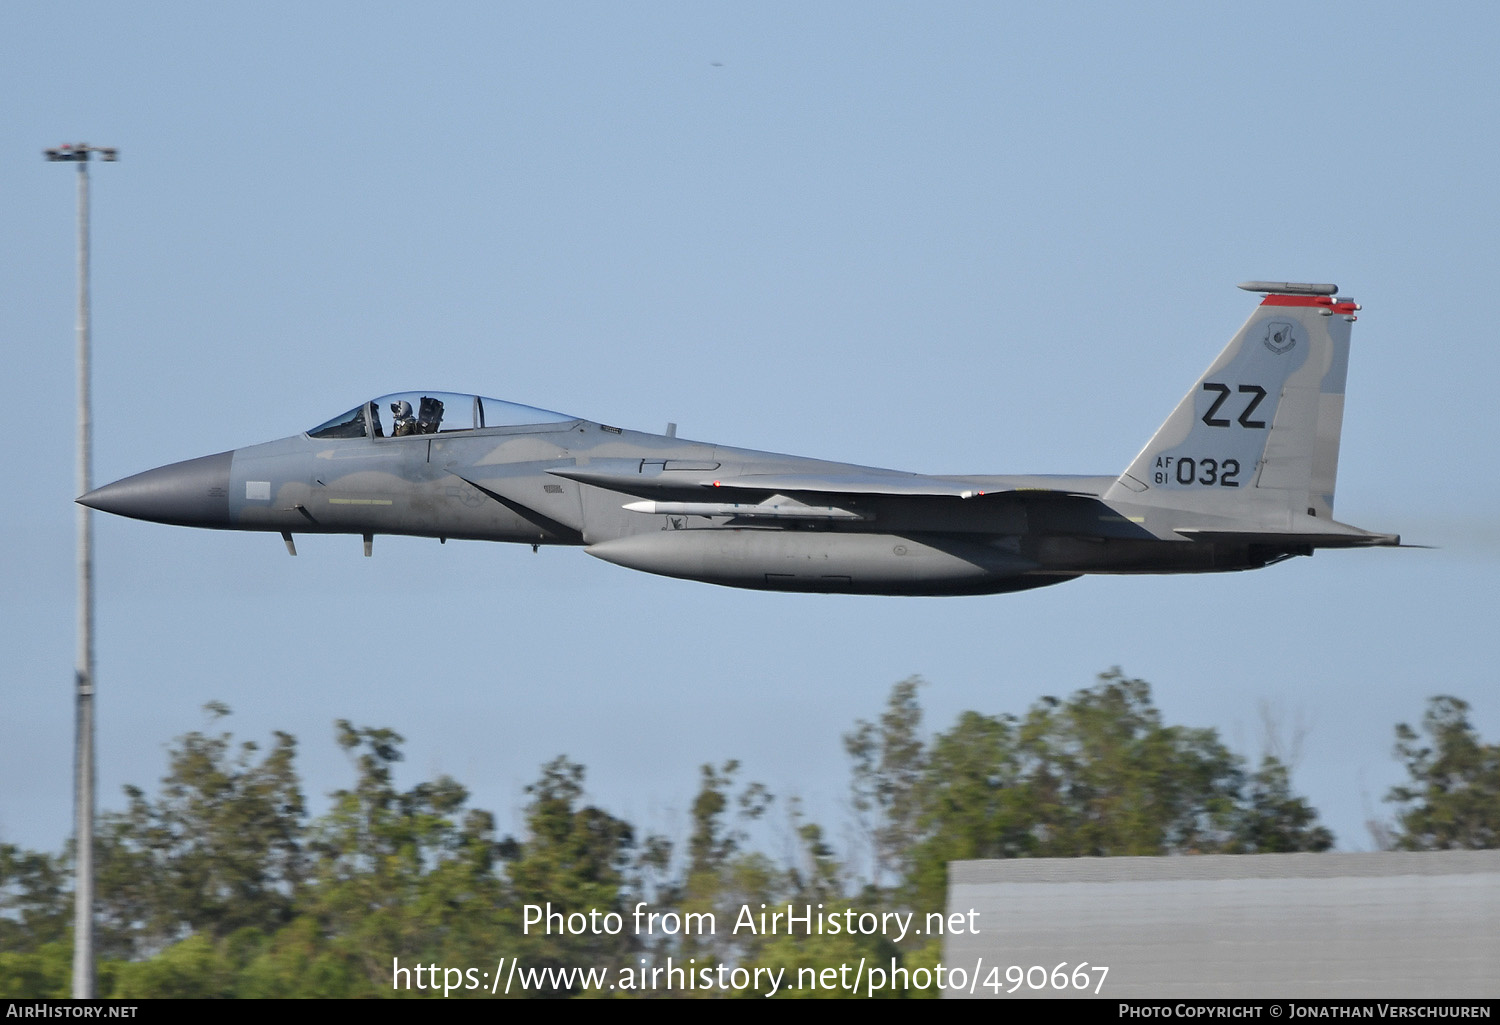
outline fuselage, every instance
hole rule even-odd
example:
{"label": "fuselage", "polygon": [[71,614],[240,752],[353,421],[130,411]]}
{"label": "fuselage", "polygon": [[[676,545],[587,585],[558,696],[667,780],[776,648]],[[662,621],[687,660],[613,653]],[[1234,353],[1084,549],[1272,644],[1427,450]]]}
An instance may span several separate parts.
{"label": "fuselage", "polygon": [[298,436],[158,468],[102,487],[78,499],[88,506],[146,520],[212,528],[279,532],[295,555],[295,533],[363,534],[368,555],[375,533],[582,547],[600,559],[638,570],[725,585],[774,590],[891,594],[971,594],[1021,590],[1061,582],[1086,573],[1176,573],[1250,569],[1326,547],[1399,545],[1399,537],[1362,530],[1332,519],[1353,303],[1330,285],[1256,281],[1240,287],[1267,293],[1258,307],[1123,473],[1107,476],[932,476],[745,449],[621,429],[582,418],[475,395],[414,391],[372,399]]}
{"label": "fuselage", "polygon": [[[399,436],[318,437],[311,432],[147,471],[91,492],[87,504],[128,516],[189,526],[282,533],[381,534],[586,547],[590,554],[628,568],[718,584],[773,590],[899,594],[995,594],[1044,586],[1092,572],[1195,572],[1258,567],[1284,555],[1248,545],[1216,546],[1158,537],[1145,525],[1148,517],[1110,507],[1097,498],[1116,478],[988,475],[936,478],[638,432],[572,419]],[[799,504],[773,518],[745,502],[714,502],[713,478],[753,479],[759,475],[842,478],[852,473],[959,482],[975,493],[966,499],[951,495],[841,494],[802,517]],[[603,471],[616,481],[634,473],[644,491],[619,491],[570,478]],[[643,502],[636,496],[654,488],[665,494],[701,490],[703,501]],[[719,511],[736,504],[752,512]]]}

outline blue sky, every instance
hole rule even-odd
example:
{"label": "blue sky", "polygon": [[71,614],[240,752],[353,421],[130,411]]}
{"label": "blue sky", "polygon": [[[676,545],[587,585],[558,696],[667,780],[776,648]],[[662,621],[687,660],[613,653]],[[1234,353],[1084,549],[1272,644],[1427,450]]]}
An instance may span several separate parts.
{"label": "blue sky", "polygon": [[74,140],[121,147],[120,163],[94,166],[95,482],[307,429],[370,396],[414,387],[470,391],[689,438],[928,472],[1119,472],[1254,306],[1243,279],[1335,281],[1359,301],[1338,490],[1339,518],[1437,549],[1327,553],[1246,575],[1085,579],[1031,594],[948,600],[753,594],[630,573],[574,551],[380,537],[369,561],[356,538],[302,538],[294,561],[274,535],[201,532],[97,516],[100,806],[120,808],[122,784],[155,785],[172,737],[205,726],[204,702],[224,700],[240,737],[294,732],[313,799],[352,778],[331,738],[334,719],[395,727],[408,738],[405,784],[450,772],[511,831],[539,765],[562,752],[587,765],[590,797],[643,827],[682,837],[700,763],[740,758],[743,777],[798,798],[841,840],[849,817],[842,733],[878,712],[893,682],[922,673],[930,726],[945,729],[962,709],[1020,713],[1041,694],[1072,692],[1112,665],[1150,681],[1168,722],[1214,727],[1243,754],[1260,753],[1268,713],[1284,740],[1305,733],[1294,779],[1349,851],[1371,846],[1364,824],[1402,773],[1391,755],[1394,723],[1416,721],[1435,692],[1465,697],[1485,738],[1498,739],[1496,346],[1486,297],[1496,275],[1497,16],[1492,6],[1456,4],[1421,19],[1399,5],[805,4],[57,4],[0,7],[1,357],[13,404],[0,561],[0,841],[58,850],[70,829],[73,628],[73,169],[44,163],[41,149]]}

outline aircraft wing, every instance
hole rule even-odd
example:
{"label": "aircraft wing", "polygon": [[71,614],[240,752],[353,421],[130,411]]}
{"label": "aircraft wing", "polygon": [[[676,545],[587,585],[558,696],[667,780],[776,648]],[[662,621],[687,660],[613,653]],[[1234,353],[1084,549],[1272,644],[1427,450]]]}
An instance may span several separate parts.
{"label": "aircraft wing", "polygon": [[550,474],[590,485],[644,498],[669,496],[703,498],[707,488],[763,495],[805,493],[836,495],[969,498],[1021,489],[995,485],[991,482],[944,478],[880,470],[827,474],[781,473],[747,474],[717,477],[711,472],[690,472],[672,471],[654,474],[588,467],[549,469]]}
{"label": "aircraft wing", "polygon": [[1179,528],[1174,532],[1190,540],[1223,543],[1245,543],[1275,546],[1305,546],[1318,548],[1401,547],[1399,535],[1374,533],[1350,528],[1346,532],[1318,531],[1237,531]]}

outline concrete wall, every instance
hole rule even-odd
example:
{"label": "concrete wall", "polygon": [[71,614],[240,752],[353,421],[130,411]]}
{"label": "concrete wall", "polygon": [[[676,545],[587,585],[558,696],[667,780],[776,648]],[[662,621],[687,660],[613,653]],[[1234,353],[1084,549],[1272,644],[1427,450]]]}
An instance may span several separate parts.
{"label": "concrete wall", "polygon": [[[976,910],[980,932],[946,937],[943,964],[1003,982],[1006,967],[1101,965],[1110,967],[1099,996],[1107,998],[1246,997],[1500,997],[1500,850],[1419,853],[1311,854],[1082,859],[1023,859],[951,863],[949,873],[949,913]],[[1023,986],[1014,996],[1064,995]],[[998,995],[980,985],[974,995]]]}

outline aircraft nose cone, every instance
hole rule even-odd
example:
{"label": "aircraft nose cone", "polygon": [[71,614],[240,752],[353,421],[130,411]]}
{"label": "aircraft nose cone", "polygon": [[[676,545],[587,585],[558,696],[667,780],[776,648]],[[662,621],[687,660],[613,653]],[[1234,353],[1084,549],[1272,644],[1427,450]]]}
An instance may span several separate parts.
{"label": "aircraft nose cone", "polygon": [[205,527],[227,527],[229,523],[228,494],[232,451],[171,464],[143,472],[100,487],[75,500],[91,508],[133,518],[170,524]]}

